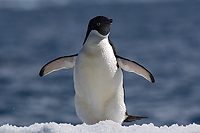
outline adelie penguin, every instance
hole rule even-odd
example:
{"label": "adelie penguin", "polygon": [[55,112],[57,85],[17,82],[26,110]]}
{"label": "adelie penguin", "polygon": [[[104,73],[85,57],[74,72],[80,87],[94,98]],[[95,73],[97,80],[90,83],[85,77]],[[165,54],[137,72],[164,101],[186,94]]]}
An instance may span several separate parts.
{"label": "adelie penguin", "polygon": [[109,38],[110,31],[110,27],[113,21],[112,19],[109,19],[103,16],[98,16],[90,20],[87,31],[85,39],[81,51],[77,54],[72,55],[68,56],[60,57],[50,62],[43,66],[39,74],[41,77],[55,71],[62,69],[67,69],[74,68],[74,77],[75,99],[75,105],[77,114],[82,121],[87,124],[93,124],[106,120],[111,120],[118,123],[129,122],[142,119],[147,117],[132,116],[127,113],[126,108],[124,101],[123,74],[122,69],[129,72],[133,72],[145,78],[154,84],[155,81],[153,75],[145,68],[139,64],[123,57],[119,56],[112,42]]}

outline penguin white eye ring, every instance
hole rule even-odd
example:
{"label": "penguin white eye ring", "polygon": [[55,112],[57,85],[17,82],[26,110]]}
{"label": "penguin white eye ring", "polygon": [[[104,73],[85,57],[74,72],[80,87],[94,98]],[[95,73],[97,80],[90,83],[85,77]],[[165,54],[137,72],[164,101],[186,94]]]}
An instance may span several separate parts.
{"label": "penguin white eye ring", "polygon": [[102,24],[98,22],[97,25],[98,26],[100,26]]}
{"label": "penguin white eye ring", "polygon": [[147,117],[132,116],[127,113],[126,107],[124,101],[123,74],[122,70],[135,73],[143,77],[153,83],[155,82],[153,75],[144,67],[136,62],[130,60],[123,57],[119,56],[111,40],[109,39],[110,27],[113,21],[112,19],[109,19],[103,16],[98,16],[90,20],[83,45],[81,51],[77,54],[57,58],[43,66],[39,74],[41,77],[46,75],[54,71],[62,69],[67,69],[74,68],[74,77],[75,99],[75,105],[77,114],[82,121],[87,124],[94,124],[104,120],[111,120],[118,123],[129,122],[142,119]]}

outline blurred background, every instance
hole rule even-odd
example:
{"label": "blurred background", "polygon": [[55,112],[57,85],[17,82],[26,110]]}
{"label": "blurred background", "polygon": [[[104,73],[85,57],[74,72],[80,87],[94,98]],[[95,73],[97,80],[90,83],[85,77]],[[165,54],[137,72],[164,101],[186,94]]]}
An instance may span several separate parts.
{"label": "blurred background", "polygon": [[184,125],[194,123],[200,124],[200,44],[200,0],[178,0],[174,1],[166,0],[102,0],[100,1],[88,0],[83,1],[79,0],[0,0],[0,126],[7,123],[19,126],[28,126],[34,123],[50,122],[78,124],[82,123],[80,119],[76,115],[74,103],[73,69],[67,70],[61,70],[41,78],[38,74],[42,66],[48,62],[58,57],[78,53],[82,47],[82,45],[86,32],[88,23],[90,19],[98,15],[102,15],[114,19],[111,29],[110,38],[114,43],[119,55],[137,62],[146,67],[155,77],[156,83],[152,84],[143,78],[133,73],[124,72],[125,99],[127,108],[129,114],[148,117],[150,118],[130,123],[125,123],[124,125],[149,123],[153,123],[157,126],[170,125],[176,123],[180,125]]}

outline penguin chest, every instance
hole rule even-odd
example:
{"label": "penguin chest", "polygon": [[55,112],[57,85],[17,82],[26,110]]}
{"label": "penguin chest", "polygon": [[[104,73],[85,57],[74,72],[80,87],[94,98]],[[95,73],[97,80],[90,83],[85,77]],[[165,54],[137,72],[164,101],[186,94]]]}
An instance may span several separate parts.
{"label": "penguin chest", "polygon": [[97,102],[102,102],[107,99],[117,91],[117,89],[120,85],[122,77],[121,70],[117,68],[115,58],[111,59],[106,59],[102,56],[93,57],[89,57],[85,55],[80,56],[77,60],[76,64],[74,77],[75,85],[75,90],[78,95],[82,95],[88,103],[96,101]]}

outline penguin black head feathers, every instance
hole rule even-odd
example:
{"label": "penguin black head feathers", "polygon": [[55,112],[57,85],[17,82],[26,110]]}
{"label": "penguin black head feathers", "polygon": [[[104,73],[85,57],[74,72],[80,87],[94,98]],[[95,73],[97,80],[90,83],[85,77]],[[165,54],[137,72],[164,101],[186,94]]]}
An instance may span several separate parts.
{"label": "penguin black head feathers", "polygon": [[90,20],[90,22],[89,22],[87,31],[85,39],[83,44],[85,44],[86,41],[91,31],[94,30],[99,31],[97,32],[104,36],[108,34],[110,31],[110,25],[111,25],[113,21],[112,19],[108,19],[107,17],[102,16],[98,16]]}

